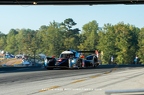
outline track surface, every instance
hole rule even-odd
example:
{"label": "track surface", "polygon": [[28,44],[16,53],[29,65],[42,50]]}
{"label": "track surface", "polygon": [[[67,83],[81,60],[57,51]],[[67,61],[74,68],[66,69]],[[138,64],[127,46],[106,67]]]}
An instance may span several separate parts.
{"label": "track surface", "polygon": [[61,78],[75,76],[85,75],[92,74],[103,73],[107,71],[109,71],[113,68],[96,68],[80,69],[75,69],[71,70],[67,69],[61,69],[47,70],[43,69],[45,68],[38,67],[36,68],[16,68],[4,69],[0,71],[0,82],[1,86],[3,84],[14,84],[18,82],[19,83],[23,83],[37,81],[46,80],[50,79]]}
{"label": "track surface", "polygon": [[[76,91],[74,92],[78,94],[72,94],[71,92],[65,93],[63,91],[59,91],[47,92],[47,90],[54,88],[64,87],[69,88],[69,87],[78,88],[76,87],[80,88],[85,87],[85,88],[90,87],[92,88],[93,86],[99,88],[103,88],[111,86],[111,84],[115,84],[127,81],[130,78],[135,78],[135,77],[143,75],[143,71],[137,72],[131,72],[132,74],[128,73],[130,72],[124,73],[120,73],[123,71],[128,70],[132,70],[139,71],[134,69],[138,69],[134,67],[118,68],[117,70],[117,67],[101,67],[95,68],[79,69],[75,69],[71,70],[65,69],[45,70],[44,68],[38,67],[28,67],[26,68],[1,68],[0,71],[0,86],[1,90],[0,95],[63,95],[67,94],[72,95],[84,95],[82,94],[86,92],[78,92]],[[107,75],[111,75],[107,73],[112,73],[110,72],[115,72],[119,73],[119,74],[112,76],[105,76]],[[95,79],[95,82],[97,83],[92,82],[91,78],[92,79],[96,78],[94,77],[99,77]],[[84,81],[86,82],[84,84],[78,83],[81,82]],[[83,94],[85,95],[89,95],[88,92],[87,94]],[[120,75],[122,74],[128,74],[126,75]],[[92,94],[93,93],[89,94],[92,95]],[[140,68],[142,67],[137,67]],[[125,77],[120,77],[123,76]]]}

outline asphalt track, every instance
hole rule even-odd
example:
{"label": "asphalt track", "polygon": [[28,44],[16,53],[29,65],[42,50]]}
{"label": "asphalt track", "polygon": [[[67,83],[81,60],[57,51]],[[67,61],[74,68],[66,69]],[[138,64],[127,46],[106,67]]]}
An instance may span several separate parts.
{"label": "asphalt track", "polygon": [[13,83],[11,84],[18,82],[23,82],[21,83],[27,82],[38,81],[50,79],[61,78],[65,77],[76,76],[92,74],[96,74],[101,73],[110,72],[116,68],[122,68],[118,70],[120,70],[126,67],[141,67],[144,65],[119,65],[121,66],[113,65],[104,65],[102,66],[102,65],[96,68],[91,68],[75,69],[57,69],[57,68],[53,70],[46,70],[46,69],[39,66],[33,67],[12,67],[0,68],[0,84],[2,84]]}
{"label": "asphalt track", "polygon": [[[109,65],[105,66],[100,66],[96,68],[77,69],[61,69],[47,70],[41,67],[26,67],[8,68],[0,68],[0,88],[2,88],[1,93],[1,95],[29,95],[24,93],[18,94],[14,93],[4,94],[2,93],[6,93],[4,89],[5,87],[5,89],[13,87],[16,89],[20,89],[15,87],[17,87],[17,85],[26,85],[34,83],[38,84],[36,85],[38,86],[42,86],[43,88],[45,84],[42,83],[45,81],[50,81],[50,84],[55,84],[55,82],[57,83],[61,78],[65,78],[65,79],[70,77],[76,79],[76,80],[81,79],[88,77],[88,76],[92,78],[96,77],[100,75],[106,74],[112,72],[117,72],[122,71],[128,68],[131,69],[138,67],[144,67],[141,65],[136,65],[122,66],[112,65]],[[84,80],[80,80],[78,81],[74,81],[73,83],[81,81],[83,81]],[[39,90],[39,92],[42,91],[43,93],[43,90]],[[41,85],[39,85],[39,82],[41,82]],[[33,89],[27,89],[28,91]],[[56,88],[58,87],[53,87]],[[32,91],[31,94],[33,93]],[[69,79],[68,81],[70,81]],[[18,90],[17,92],[19,92]],[[117,69],[118,68],[120,69]]]}
{"label": "asphalt track", "polygon": [[91,74],[103,73],[109,71],[110,71],[116,66],[112,66],[110,67],[103,67],[93,68],[77,69],[57,69],[57,68],[53,70],[47,70],[41,67],[18,67],[4,68],[0,68],[1,69],[0,72],[0,84],[14,84],[18,82],[19,83],[23,83],[37,81],[52,79],[59,78],[74,76],[86,75]]}

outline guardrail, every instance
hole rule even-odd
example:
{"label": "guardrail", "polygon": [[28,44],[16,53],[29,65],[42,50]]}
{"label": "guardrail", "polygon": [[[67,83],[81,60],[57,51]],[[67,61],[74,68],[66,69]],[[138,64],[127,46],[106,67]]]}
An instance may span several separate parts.
{"label": "guardrail", "polygon": [[[125,93],[129,94],[127,93],[139,93],[144,92],[144,89],[144,88],[142,89],[133,89],[121,90],[109,90],[105,91],[105,95],[109,95],[116,94]],[[143,94],[143,95],[144,95],[144,93]],[[142,95],[142,94],[141,94],[141,95]]]}

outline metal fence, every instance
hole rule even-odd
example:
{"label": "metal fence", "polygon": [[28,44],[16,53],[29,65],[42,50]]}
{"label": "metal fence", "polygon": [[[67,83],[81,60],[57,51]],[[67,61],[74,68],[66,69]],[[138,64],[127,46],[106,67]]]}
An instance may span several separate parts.
{"label": "metal fence", "polygon": [[[126,94],[130,93],[138,93],[138,95],[141,94],[139,95],[144,95],[144,89],[144,88],[140,89],[134,89],[120,90],[109,90],[105,91],[105,95],[119,94],[121,93],[122,95],[122,93],[124,94],[128,93]],[[143,91],[143,94],[140,93],[142,93]],[[135,94],[135,95],[136,95],[137,94]]]}

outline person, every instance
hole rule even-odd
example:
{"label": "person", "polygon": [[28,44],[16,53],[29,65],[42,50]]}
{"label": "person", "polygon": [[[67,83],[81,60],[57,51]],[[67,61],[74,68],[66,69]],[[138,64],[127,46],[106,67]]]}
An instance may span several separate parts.
{"label": "person", "polygon": [[95,53],[98,59],[99,55],[98,50],[95,50]]}
{"label": "person", "polygon": [[52,58],[55,58],[55,56],[52,56]]}
{"label": "person", "polygon": [[113,64],[114,58],[115,57],[111,56],[111,64]]}
{"label": "person", "polygon": [[80,58],[85,58],[84,55],[85,54],[81,54]]}
{"label": "person", "polygon": [[66,58],[70,58],[70,55],[67,55]]}
{"label": "person", "polygon": [[138,56],[136,56],[134,60],[134,63],[137,64],[138,62]]}

